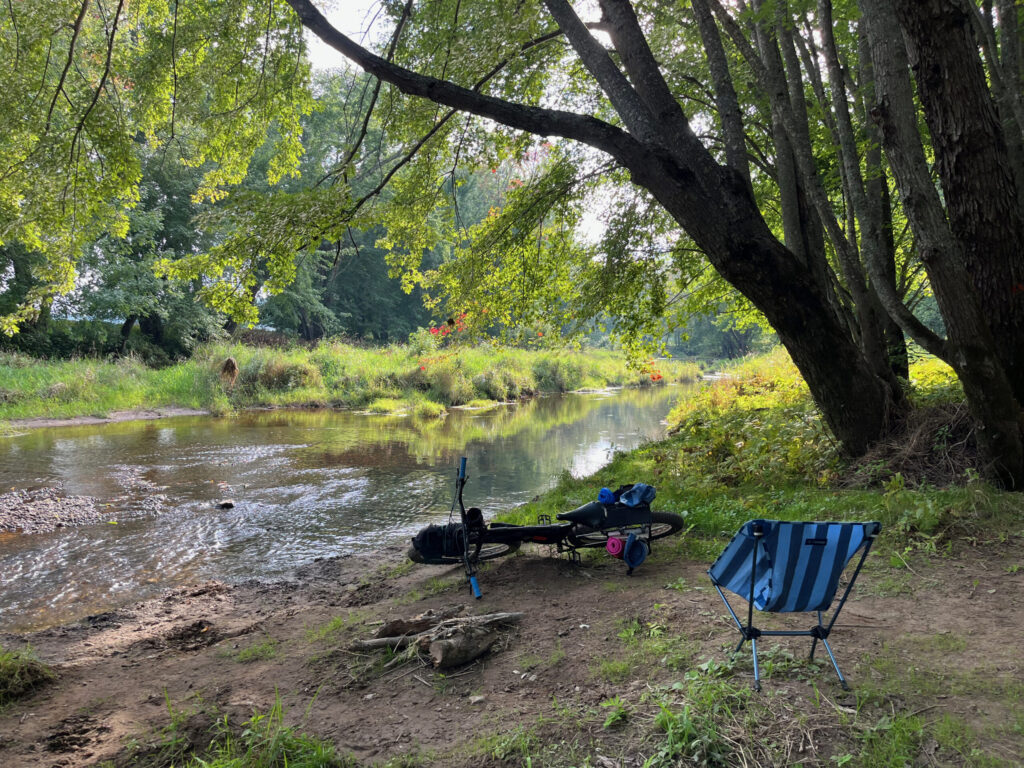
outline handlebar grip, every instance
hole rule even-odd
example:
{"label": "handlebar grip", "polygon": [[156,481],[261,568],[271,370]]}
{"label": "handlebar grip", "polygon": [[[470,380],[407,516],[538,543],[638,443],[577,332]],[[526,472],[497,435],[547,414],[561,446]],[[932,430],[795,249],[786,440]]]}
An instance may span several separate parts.
{"label": "handlebar grip", "polygon": [[465,479],[466,475],[467,457],[460,457],[459,471],[458,478],[461,479]]}
{"label": "handlebar grip", "polygon": [[470,576],[469,579],[470,584],[473,594],[476,599],[479,599],[483,596],[477,582],[477,578],[474,576]]}

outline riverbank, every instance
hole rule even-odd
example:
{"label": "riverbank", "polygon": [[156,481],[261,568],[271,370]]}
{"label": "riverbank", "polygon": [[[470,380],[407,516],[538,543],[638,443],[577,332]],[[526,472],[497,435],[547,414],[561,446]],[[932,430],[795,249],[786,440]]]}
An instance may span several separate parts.
{"label": "riverbank", "polygon": [[434,342],[374,349],[329,342],[313,348],[272,349],[220,344],[200,348],[191,360],[161,369],[150,369],[130,357],[117,360],[40,361],[18,355],[0,354],[0,422],[21,429],[75,419],[103,421],[138,416],[145,418],[175,409],[221,414],[253,407],[341,407],[380,413],[408,412],[421,418],[436,418],[455,405],[481,407],[537,394],[623,386],[644,386],[700,379],[698,366],[674,361],[653,361],[639,370],[629,369],[622,353],[600,350],[514,350],[486,346],[441,348]]}
{"label": "riverbank", "polygon": [[[712,765],[899,765],[908,764],[1013,766],[1024,745],[1020,730],[1021,636],[1004,623],[1024,610],[1017,567],[1024,557],[1019,537],[993,548],[959,547],[943,556],[904,552],[906,566],[892,566],[892,539],[874,553],[832,642],[854,691],[842,691],[828,662],[807,663],[805,644],[787,640],[760,644],[764,693],[752,693],[750,656],[727,657],[737,635],[704,573],[708,560],[690,556],[688,550],[722,543],[692,539],[663,543],[633,577],[626,577],[621,563],[601,555],[574,566],[537,548],[488,566],[480,576],[485,598],[473,602],[458,569],[409,565],[395,549],[370,558],[327,559],[298,570],[290,580],[273,584],[199,584],[72,625],[26,636],[0,638],[6,649],[25,646],[54,667],[60,678],[0,712],[0,763],[20,766],[193,766],[190,755],[204,755],[215,767],[256,765],[242,758],[246,750],[286,749],[292,766],[581,766],[670,766],[687,757]],[[355,641],[373,636],[383,623],[430,610],[479,614],[514,610],[526,615],[484,658],[461,669],[438,671],[416,656],[349,650]]]}
{"label": "riverbank", "polygon": [[[196,766],[189,755],[202,755],[216,768],[253,765],[252,753],[287,750],[290,765],[367,766],[672,766],[686,761],[709,765],[1015,765],[1024,749],[1022,642],[1024,555],[1016,496],[995,491],[973,479],[959,486],[914,488],[914,479],[877,466],[871,482],[830,452],[803,389],[783,360],[775,359],[710,386],[675,415],[675,436],[622,455],[589,479],[562,478],[552,492],[505,517],[520,520],[592,500],[600,487],[641,478],[658,486],[657,508],[687,515],[686,536],[656,543],[651,558],[629,578],[620,562],[594,551],[578,567],[534,546],[481,569],[482,601],[471,600],[460,569],[411,565],[398,546],[371,556],[318,560],[278,583],[199,584],[69,626],[0,639],[6,649],[31,646],[61,677],[0,714],[0,762],[23,766]],[[760,643],[764,693],[752,693],[750,656],[727,658],[737,634],[706,576],[706,568],[742,522],[753,517],[879,519],[884,528],[833,637],[833,648],[854,690],[842,691],[828,662],[807,663],[805,639]],[[372,636],[385,621],[451,608],[475,614],[518,610],[526,615],[481,661],[440,672],[418,657],[352,650],[353,642]],[[939,399],[942,382],[937,379],[917,394]],[[805,627],[803,620],[770,620],[771,627]]]}

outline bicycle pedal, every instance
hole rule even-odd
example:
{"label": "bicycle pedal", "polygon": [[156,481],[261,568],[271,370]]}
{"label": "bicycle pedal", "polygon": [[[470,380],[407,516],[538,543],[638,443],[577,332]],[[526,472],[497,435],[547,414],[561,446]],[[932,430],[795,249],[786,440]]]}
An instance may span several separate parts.
{"label": "bicycle pedal", "polygon": [[551,516],[547,514],[538,515],[537,520],[538,525],[551,525]]}
{"label": "bicycle pedal", "polygon": [[582,559],[580,553],[574,549],[567,553],[570,563],[574,565],[582,565]]}

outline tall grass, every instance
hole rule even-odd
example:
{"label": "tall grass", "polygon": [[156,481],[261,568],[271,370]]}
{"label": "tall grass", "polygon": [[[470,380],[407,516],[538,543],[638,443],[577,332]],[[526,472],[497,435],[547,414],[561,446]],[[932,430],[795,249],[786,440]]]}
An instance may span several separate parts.
{"label": "tall grass", "polygon": [[[20,355],[0,354],[0,420],[47,416],[106,415],[113,411],[174,406],[222,411],[259,406],[329,406],[359,408],[379,412],[412,411],[435,416],[444,408],[488,401],[511,401],[538,393],[613,386],[638,386],[664,382],[696,380],[701,375],[696,365],[668,361],[649,364],[644,370],[630,370],[622,353],[599,351],[582,352],[565,350],[535,351],[504,349],[486,345],[437,351],[412,345],[398,345],[385,348],[363,348],[330,341],[313,348],[269,349],[219,343],[201,348],[191,360],[158,370],[150,369],[131,357],[112,361],[89,359],[45,363]],[[233,358],[238,370],[234,377],[220,375],[226,359]]]}

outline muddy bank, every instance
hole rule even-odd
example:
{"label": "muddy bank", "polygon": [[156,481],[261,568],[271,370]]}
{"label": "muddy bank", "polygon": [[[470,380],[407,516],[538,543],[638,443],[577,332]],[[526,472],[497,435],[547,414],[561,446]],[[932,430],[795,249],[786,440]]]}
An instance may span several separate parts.
{"label": "muddy bank", "polygon": [[[397,547],[373,555],[323,559],[298,569],[284,582],[200,583],[69,625],[25,635],[0,635],[0,643],[10,649],[28,643],[61,674],[59,680],[0,713],[0,764],[30,768],[152,765],[147,759],[170,735],[203,750],[218,721],[240,729],[253,712],[268,712],[279,700],[288,725],[330,742],[362,766],[392,764],[468,768],[532,765],[638,767],[664,745],[665,732],[654,724],[662,700],[681,710],[691,678],[708,659],[724,665],[737,634],[705,576],[706,563],[689,560],[665,544],[630,578],[619,561],[599,556],[577,566],[537,548],[494,562],[480,573],[483,600],[470,598],[461,569],[408,565]],[[1018,569],[1024,542],[1014,540],[995,549],[975,549],[942,558],[911,557],[914,573],[888,568],[883,557],[871,558],[832,642],[855,691],[843,692],[829,663],[808,664],[805,638],[764,643],[765,694],[751,695],[749,655],[706,682],[724,687],[742,717],[721,723],[735,764],[828,766],[863,749],[863,732],[897,714],[926,711],[934,721],[947,716],[986,733],[985,752],[1013,764],[1022,744],[1007,697],[1023,685],[1020,633],[1007,630],[1024,611]],[[454,606],[469,614],[522,611],[523,623],[502,636],[487,655],[457,671],[436,671],[428,659],[352,651],[355,642],[373,636],[385,622]],[[929,739],[913,750],[923,764],[962,764],[961,756]],[[938,682],[924,694],[913,689],[919,678]],[[973,575],[986,571],[985,589],[972,589]],[[624,715],[612,726],[605,721],[616,706]],[[182,725],[168,733],[172,713]],[[944,616],[938,636],[935,615]]]}
{"label": "muddy bank", "polygon": [[153,420],[178,416],[199,416],[210,415],[210,411],[176,407],[167,407],[155,409],[136,409],[112,412],[106,416],[80,416],[64,418],[39,418],[11,419],[7,423],[13,431],[52,427],[62,427],[88,425],[95,425],[140,420]]}

